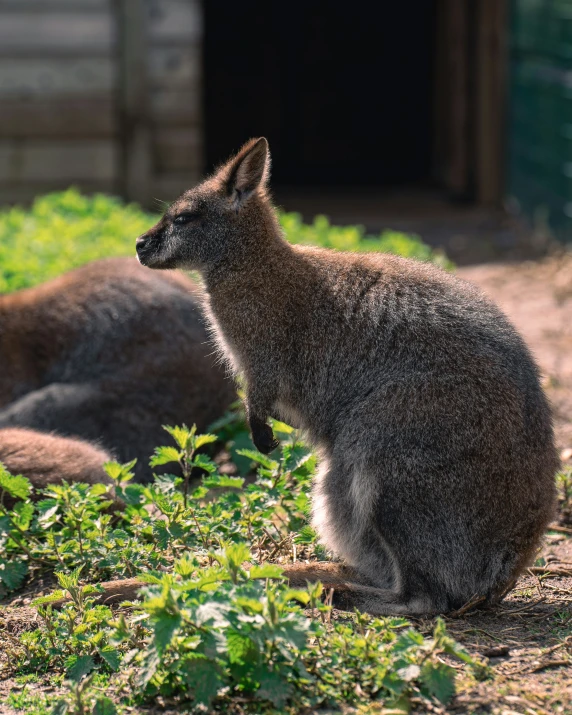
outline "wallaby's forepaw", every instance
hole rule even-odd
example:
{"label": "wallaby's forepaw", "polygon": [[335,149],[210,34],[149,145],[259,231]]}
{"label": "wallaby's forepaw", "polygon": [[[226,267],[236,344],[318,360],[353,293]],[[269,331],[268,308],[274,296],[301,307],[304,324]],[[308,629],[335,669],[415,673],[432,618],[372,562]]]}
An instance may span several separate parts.
{"label": "wallaby's forepaw", "polygon": [[272,429],[268,424],[263,423],[252,429],[252,440],[257,450],[264,454],[269,454],[280,445],[279,440],[275,439]]}

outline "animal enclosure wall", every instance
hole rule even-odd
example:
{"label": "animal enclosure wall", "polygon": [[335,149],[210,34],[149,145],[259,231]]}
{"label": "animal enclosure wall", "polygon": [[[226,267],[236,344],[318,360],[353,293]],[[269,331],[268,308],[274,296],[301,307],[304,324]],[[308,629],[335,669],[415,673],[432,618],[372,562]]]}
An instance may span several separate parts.
{"label": "animal enclosure wall", "polygon": [[202,18],[200,0],[0,0],[0,202],[29,201],[37,194],[75,184],[85,191],[100,190],[124,195],[148,204],[153,196],[168,199],[194,181],[202,169],[201,70]]}

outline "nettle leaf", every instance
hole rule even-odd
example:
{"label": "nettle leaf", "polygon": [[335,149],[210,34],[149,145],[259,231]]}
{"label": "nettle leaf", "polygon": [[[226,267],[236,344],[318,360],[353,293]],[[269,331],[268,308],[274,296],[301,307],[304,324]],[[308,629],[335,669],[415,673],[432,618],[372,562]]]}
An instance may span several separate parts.
{"label": "nettle leaf", "polygon": [[235,603],[248,613],[248,612],[260,614],[263,613],[264,607],[262,603],[258,600],[251,598],[240,596],[236,596]]}
{"label": "nettle leaf", "polygon": [[444,663],[436,663],[428,661],[423,666],[421,670],[420,678],[427,691],[442,703],[446,705],[455,693],[455,672],[452,667]]}
{"label": "nettle leaf", "polygon": [[75,654],[68,657],[65,664],[67,677],[74,682],[80,682],[82,678],[95,668],[95,663],[92,656],[87,655],[79,656]]}
{"label": "nettle leaf", "polygon": [[123,464],[113,461],[107,462],[103,464],[103,467],[108,476],[114,481],[119,484],[126,482],[132,479],[134,475],[132,471],[136,464],[137,460],[135,459],[131,461]]}
{"label": "nettle leaf", "polygon": [[196,609],[195,618],[196,624],[200,626],[209,626],[215,628],[227,628],[229,625],[228,615],[232,611],[232,607],[230,603],[218,603],[214,601],[209,602],[202,604]]}
{"label": "nettle leaf", "polygon": [[268,700],[277,708],[283,707],[286,703],[292,692],[292,687],[278,673],[267,670],[263,670],[262,667],[256,669],[253,674],[260,685],[256,693],[258,698]]}
{"label": "nettle leaf", "polygon": [[49,594],[49,595],[37,598],[32,601],[32,606],[45,605],[59,600],[65,597],[65,592],[62,590],[56,590]]}
{"label": "nettle leaf", "polygon": [[207,489],[224,488],[233,488],[242,489],[245,479],[238,477],[217,476],[210,478],[206,478],[203,480],[203,484]]}
{"label": "nettle leaf", "polygon": [[[44,510],[38,518],[38,524],[44,529],[48,529],[55,524],[58,519],[58,515],[59,506],[60,505],[56,504]],[[38,508],[40,504],[36,504],[36,508]]]}
{"label": "nettle leaf", "polygon": [[314,543],[317,539],[317,535],[313,528],[309,525],[305,525],[297,533],[294,538],[295,543],[300,544],[310,544]]}
{"label": "nettle leaf", "polygon": [[249,637],[230,629],[226,634],[227,649],[230,663],[244,663],[255,659],[258,651],[256,645]]}
{"label": "nettle leaf", "polygon": [[189,577],[196,571],[197,565],[194,559],[186,555],[176,561],[174,565],[174,572],[184,578]]}
{"label": "nettle leaf", "polygon": [[158,549],[164,550],[167,548],[171,538],[171,536],[164,522],[162,521],[155,521],[152,526],[153,535],[157,543]]}
{"label": "nettle leaf", "polygon": [[269,470],[273,470],[277,469],[279,465],[277,461],[273,460],[269,457],[257,451],[250,449],[240,449],[235,452],[241,456],[246,457]]}
{"label": "nettle leaf", "polygon": [[3,490],[15,498],[25,500],[29,495],[32,488],[31,482],[26,478],[21,475],[13,475],[5,468],[4,464],[0,462],[0,491]]}
{"label": "nettle leaf", "polygon": [[118,650],[112,646],[108,645],[97,651],[101,657],[109,666],[113,671],[118,671],[121,660],[120,655]]}
{"label": "nettle leaf", "polygon": [[155,467],[174,462],[178,462],[183,456],[183,454],[173,447],[164,446],[155,448],[155,452],[150,461],[150,466]]}
{"label": "nettle leaf", "polygon": [[294,432],[294,428],[287,424],[279,420],[273,419],[272,418],[271,423],[273,431],[280,434],[289,435]]}
{"label": "nettle leaf", "polygon": [[196,432],[196,424],[190,429],[185,425],[172,427],[170,426],[163,426],[163,429],[171,435],[179,447],[183,450],[185,450],[193,438]]}
{"label": "nettle leaf", "polygon": [[393,647],[394,651],[397,652],[408,650],[409,648],[421,646],[424,644],[424,639],[422,634],[410,628],[407,629],[407,630],[400,634]]}
{"label": "nettle leaf", "polygon": [[181,673],[186,683],[193,691],[195,702],[198,704],[209,706],[216,696],[219,690],[225,683],[215,663],[209,659],[199,654],[194,654],[186,657],[184,663],[181,668]]}
{"label": "nettle leaf", "polygon": [[69,708],[69,704],[64,699],[58,699],[50,712],[50,715],[67,715]]}
{"label": "nettle leaf", "polygon": [[117,715],[117,709],[115,705],[111,699],[105,696],[101,697],[98,697],[91,711],[91,715]]}
{"label": "nettle leaf", "polygon": [[288,589],[284,594],[284,599],[290,600],[292,599],[298,601],[304,605],[308,604],[311,599],[310,593],[307,591],[296,589]]}
{"label": "nettle leaf", "polygon": [[139,688],[144,689],[155,674],[160,663],[160,657],[152,643],[143,654],[141,666],[136,677],[136,684]]}
{"label": "nettle leaf", "polygon": [[19,588],[28,572],[28,567],[27,563],[19,561],[5,561],[0,558],[0,581],[5,585],[7,589],[12,590]]}
{"label": "nettle leaf", "polygon": [[15,504],[12,514],[12,521],[23,530],[28,530],[34,514],[34,505],[29,502],[19,502]]}
{"label": "nettle leaf", "polygon": [[144,496],[145,486],[138,484],[127,484],[127,486],[118,488],[116,493],[119,498],[129,505],[136,505],[141,504],[144,500]]}
{"label": "nettle leaf", "polygon": [[198,449],[203,446],[207,444],[216,442],[218,439],[217,435],[211,434],[201,434],[196,437],[195,442],[195,449]]}
{"label": "nettle leaf", "polygon": [[202,454],[197,454],[192,461],[192,465],[205,471],[210,474],[217,471],[217,467],[215,463],[206,455]]}
{"label": "nettle leaf", "polygon": [[419,666],[415,664],[411,664],[397,671],[398,676],[407,682],[415,680],[420,677],[421,670]]}
{"label": "nettle leaf", "polygon": [[79,578],[83,565],[81,565],[68,574],[61,572],[56,572],[56,576],[60,585],[64,589],[69,589],[74,587],[79,584]]}
{"label": "nettle leaf", "polygon": [[287,471],[294,471],[304,464],[312,455],[311,451],[306,447],[299,443],[292,445],[287,444],[283,446],[283,458],[284,456],[283,468]]}
{"label": "nettle leaf", "polygon": [[158,654],[161,655],[170,644],[181,623],[181,618],[180,614],[173,614],[166,612],[162,612],[156,618],[153,624],[154,638],[155,646]]}
{"label": "nettle leaf", "polygon": [[264,564],[262,565],[255,565],[250,570],[250,578],[255,579],[275,579],[282,578],[283,573],[283,569],[279,566],[271,564]]}

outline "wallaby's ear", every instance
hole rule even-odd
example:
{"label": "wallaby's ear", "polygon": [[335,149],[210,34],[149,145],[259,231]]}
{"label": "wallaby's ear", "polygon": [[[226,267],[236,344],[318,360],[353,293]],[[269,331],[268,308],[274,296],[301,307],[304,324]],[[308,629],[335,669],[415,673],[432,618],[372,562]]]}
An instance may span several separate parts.
{"label": "wallaby's ear", "polygon": [[242,147],[238,154],[221,169],[220,174],[224,189],[231,201],[232,206],[237,210],[243,206],[258,188],[265,188],[268,179],[270,167],[270,157],[267,139],[263,137],[250,141]]}

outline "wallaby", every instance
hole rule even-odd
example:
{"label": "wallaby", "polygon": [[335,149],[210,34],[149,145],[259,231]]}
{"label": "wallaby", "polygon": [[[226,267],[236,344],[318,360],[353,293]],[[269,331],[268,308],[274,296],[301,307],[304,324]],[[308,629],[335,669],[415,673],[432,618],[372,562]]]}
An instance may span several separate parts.
{"label": "wallaby", "polygon": [[200,310],[196,284],[178,272],[154,274],[143,268],[132,258],[115,258],[94,262],[39,286],[0,297],[0,427],[19,426],[66,436],[77,436],[101,445],[121,462],[137,458],[136,479],[146,481],[152,477],[148,462],[155,447],[166,442],[163,424],[196,423],[199,430],[204,430],[228,408],[237,393],[213,354]]}
{"label": "wallaby", "polygon": [[[219,348],[246,383],[246,410],[255,446],[266,453],[276,445],[267,418],[275,415],[303,429],[321,457],[313,495],[313,523],[325,545],[346,562],[347,568],[335,566],[342,582],[351,579],[351,605],[375,614],[431,614],[456,610],[477,599],[492,604],[502,597],[533,558],[555,507],[554,475],[558,465],[549,406],[540,385],[537,367],[525,344],[501,312],[473,286],[432,265],[389,255],[344,253],[290,244],[284,239],[267,192],[270,159],[265,138],[250,141],[212,176],[174,201],[158,224],[136,241],[140,263],[156,269],[181,267],[201,272],[207,316]],[[321,565],[290,569],[297,581],[329,572]]]}
{"label": "wallaby", "polygon": [[[107,452],[82,440],[62,437],[36,432],[32,430],[16,428],[0,429],[0,461],[11,474],[24,476],[29,479],[35,491],[63,481],[107,484],[111,487],[113,482],[104,471],[103,464],[113,459]],[[5,494],[3,500],[4,507],[11,508],[15,500]],[[115,499],[115,507],[121,503]],[[33,491],[32,498],[37,496]]]}

